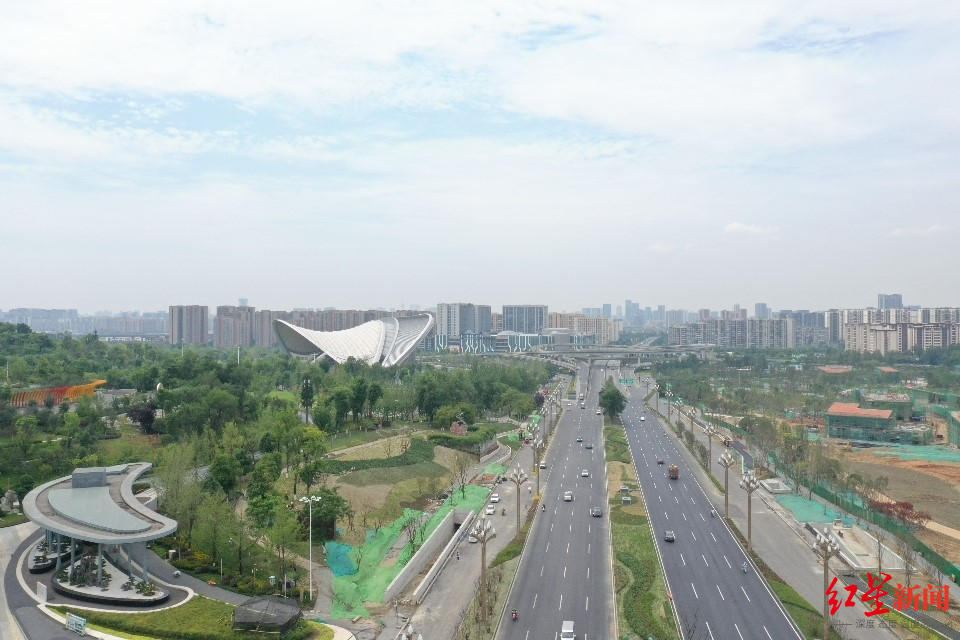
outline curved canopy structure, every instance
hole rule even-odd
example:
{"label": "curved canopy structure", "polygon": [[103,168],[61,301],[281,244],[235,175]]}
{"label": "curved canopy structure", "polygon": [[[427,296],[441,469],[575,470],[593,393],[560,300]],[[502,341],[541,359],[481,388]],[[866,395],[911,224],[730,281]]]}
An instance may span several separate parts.
{"label": "curved canopy structure", "polygon": [[306,329],[278,319],[273,322],[280,341],[289,352],[296,355],[309,356],[326,355],[338,363],[344,362],[351,357],[369,364],[380,363],[384,366],[400,365],[411,356],[418,344],[435,325],[433,315],[426,313],[408,317],[393,317],[370,321],[346,330],[325,332]]}

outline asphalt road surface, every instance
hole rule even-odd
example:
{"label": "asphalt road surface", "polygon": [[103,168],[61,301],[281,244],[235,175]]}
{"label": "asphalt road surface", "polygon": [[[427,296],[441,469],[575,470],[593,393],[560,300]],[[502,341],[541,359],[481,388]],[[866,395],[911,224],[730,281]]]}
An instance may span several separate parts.
{"label": "asphalt road surface", "polygon": [[[634,396],[628,392],[629,401],[622,417],[670,589],[680,618],[684,637],[691,640],[785,640],[802,638],[776,597],[748,561],[746,574],[742,567],[747,558],[733,535],[725,526],[719,513],[715,517],[711,515],[711,505],[683,456],[666,436],[664,428],[653,411],[644,410],[639,389]],[[678,480],[668,480],[667,471],[669,464],[678,464],[680,471]],[[667,529],[675,534],[675,542],[664,540]]]}
{"label": "asphalt road surface", "polygon": [[[576,400],[563,400],[564,412],[547,455],[546,483],[541,488],[547,510],[540,513],[527,541],[526,547],[500,629],[499,637],[504,640],[541,640],[558,638],[562,620],[574,621],[577,640],[602,640],[615,637],[613,630],[613,591],[606,498],[605,457],[602,436],[602,416],[596,414],[598,395],[603,379],[599,366],[589,372],[589,386],[582,383],[586,406],[582,410]],[[593,505],[603,509],[602,518],[591,517],[589,510]],[[512,622],[509,611],[515,607],[520,619]],[[587,381],[588,371],[583,366],[578,380]],[[573,501],[561,499],[566,491],[572,491]],[[575,442],[578,436],[584,439],[582,443]]]}

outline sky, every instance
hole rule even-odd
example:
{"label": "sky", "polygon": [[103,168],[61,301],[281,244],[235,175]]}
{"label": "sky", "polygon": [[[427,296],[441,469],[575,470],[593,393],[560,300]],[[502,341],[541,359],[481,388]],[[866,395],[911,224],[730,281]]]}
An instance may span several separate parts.
{"label": "sky", "polygon": [[877,292],[903,292],[906,304],[959,306],[960,239],[960,3],[949,0],[650,2],[317,2],[168,1],[162,3],[29,1],[0,5],[0,308],[52,307],[94,310],[161,309],[170,304],[234,304],[242,296],[259,308],[429,306],[444,300],[493,304],[538,303],[571,310],[629,299],[652,306],[725,308],[765,301],[775,309],[875,306]]}

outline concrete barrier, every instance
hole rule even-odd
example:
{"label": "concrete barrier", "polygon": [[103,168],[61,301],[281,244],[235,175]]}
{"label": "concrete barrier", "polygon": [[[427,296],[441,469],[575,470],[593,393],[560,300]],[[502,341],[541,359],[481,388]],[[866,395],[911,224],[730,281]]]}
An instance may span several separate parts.
{"label": "concrete barrier", "polygon": [[470,511],[463,520],[457,532],[453,535],[444,548],[425,577],[416,588],[413,594],[413,600],[416,604],[420,604],[429,592],[435,580],[444,567],[446,563],[454,552],[462,535],[466,535],[471,527],[476,516],[476,512]]}
{"label": "concrete barrier", "polygon": [[383,602],[390,602],[400,595],[409,583],[424,567],[438,550],[446,544],[453,532],[454,510],[450,510],[430,536],[413,556],[385,590],[383,598]]}

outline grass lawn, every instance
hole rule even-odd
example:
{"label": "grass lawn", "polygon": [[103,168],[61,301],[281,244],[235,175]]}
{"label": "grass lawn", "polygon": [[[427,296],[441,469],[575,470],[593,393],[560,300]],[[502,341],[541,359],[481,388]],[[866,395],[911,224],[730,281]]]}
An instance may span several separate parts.
{"label": "grass lawn", "polygon": [[0,528],[18,525],[28,521],[28,519],[22,514],[5,513],[0,519]]}
{"label": "grass lawn", "polygon": [[[132,614],[82,610],[58,606],[50,608],[62,615],[70,611],[87,619],[89,625],[99,630],[133,640],[248,640],[262,638],[262,634],[237,632],[232,629],[233,606],[198,596],[180,606],[165,610]],[[310,621],[303,621],[288,637],[300,639],[329,640],[333,632],[323,625]]]}
{"label": "grass lawn", "polygon": [[122,419],[117,422],[121,437],[97,441],[97,450],[104,456],[106,463],[111,463],[132,460],[154,460],[153,452],[159,448],[159,439],[155,436],[148,436],[144,434],[128,420]]}
{"label": "grass lawn", "polygon": [[408,425],[380,429],[354,430],[348,433],[342,433],[334,435],[328,438],[326,442],[328,450],[331,452],[355,446],[364,444],[385,438],[411,432],[415,427]]}
{"label": "grass lawn", "polygon": [[608,426],[604,428],[604,434],[606,454],[608,460],[631,464],[631,458],[623,427],[619,425],[615,426]]}
{"label": "grass lawn", "polygon": [[658,560],[646,516],[625,512],[621,506],[610,508],[613,540],[615,591],[622,637],[633,637],[678,638],[672,607]]}

